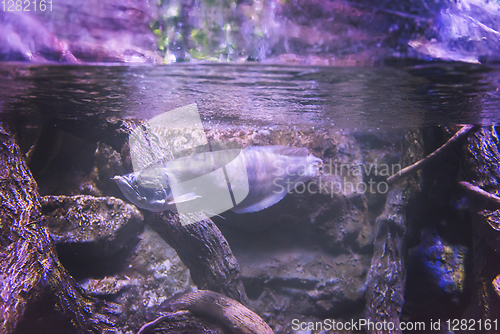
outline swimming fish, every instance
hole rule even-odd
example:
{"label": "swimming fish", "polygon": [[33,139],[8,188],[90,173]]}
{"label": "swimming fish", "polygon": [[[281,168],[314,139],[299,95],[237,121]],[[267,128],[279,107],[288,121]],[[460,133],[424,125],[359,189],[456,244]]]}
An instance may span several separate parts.
{"label": "swimming fish", "polygon": [[[305,183],[317,174],[322,160],[309,154],[307,148],[296,148],[284,146],[250,146],[242,150],[228,150],[200,153],[176,159],[139,171],[113,178],[126,198],[136,206],[154,212],[159,212],[167,210],[187,212],[198,212],[221,213],[230,209],[237,213],[248,213],[260,211],[277,203],[299,185]],[[232,194],[226,198],[217,194]]]}

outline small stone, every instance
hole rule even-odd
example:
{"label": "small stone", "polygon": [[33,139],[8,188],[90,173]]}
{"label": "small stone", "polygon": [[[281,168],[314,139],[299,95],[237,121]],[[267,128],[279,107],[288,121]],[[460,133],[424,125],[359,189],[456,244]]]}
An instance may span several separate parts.
{"label": "small stone", "polygon": [[494,288],[496,293],[500,296],[500,275],[497,275],[493,281],[492,280],[492,284]]}

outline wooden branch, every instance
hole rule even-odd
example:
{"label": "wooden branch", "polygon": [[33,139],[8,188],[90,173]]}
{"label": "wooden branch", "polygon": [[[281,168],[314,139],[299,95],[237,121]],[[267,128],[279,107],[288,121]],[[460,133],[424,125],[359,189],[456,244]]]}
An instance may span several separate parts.
{"label": "wooden branch", "polygon": [[[161,308],[163,312],[168,312],[152,322],[145,325],[148,330],[153,328],[158,325],[161,321],[170,320],[172,316],[181,311],[188,311],[193,315],[202,319],[208,320],[213,323],[220,323],[234,334],[273,334],[272,329],[256,314],[238,302],[221,294],[207,290],[196,290],[198,291],[177,294],[162,304]],[[144,331],[137,334],[146,334]]]}
{"label": "wooden branch", "polygon": [[105,303],[85,296],[81,290],[59,261],[53,244],[41,214],[40,200],[36,184],[21,155],[20,150],[10,133],[5,130],[5,124],[0,123],[0,293],[0,333],[26,333],[43,331],[49,333],[64,332],[99,333],[112,326],[110,315],[114,312]]}
{"label": "wooden branch", "polygon": [[178,312],[169,313],[162,315],[156,319],[143,325],[136,334],[145,334],[154,332],[154,330],[160,323],[165,321],[168,322],[175,321],[179,316],[183,316],[191,313],[188,311],[176,311]]}
{"label": "wooden branch", "polygon": [[481,188],[470,183],[465,181],[462,181],[459,183],[461,187],[470,193],[483,199],[492,203],[499,204],[500,204],[500,197],[494,195],[482,189]]}
{"label": "wooden branch", "polygon": [[397,173],[391,176],[387,180],[387,184],[392,184],[396,182],[402,178],[416,172],[435,160],[447,150],[469,134],[469,132],[473,129],[473,125],[464,125],[461,129],[444,144],[433,152],[424,158],[411,165],[404,168]]}
{"label": "wooden branch", "polygon": [[222,323],[209,320],[194,315],[189,311],[179,311],[175,312],[160,312],[159,317],[141,327],[141,328],[137,334],[155,334],[159,333],[178,334],[197,334],[201,333],[206,334],[226,334],[230,332]]}
{"label": "wooden branch", "polygon": [[188,267],[193,281],[199,289],[210,290],[223,294],[243,304],[248,306],[248,299],[242,282],[240,278],[240,270],[239,265],[228,243],[216,225],[209,219],[186,225],[182,224],[177,214],[167,211],[151,215],[151,219],[146,219],[150,225],[170,246],[174,248],[184,264]]}
{"label": "wooden branch", "polygon": [[[377,238],[374,245],[374,253],[367,279],[366,300],[367,298],[367,315],[372,322],[381,322],[386,321],[394,323],[398,327],[403,306],[405,300],[404,295],[406,272],[405,264],[404,243],[407,231],[404,210],[407,202],[402,195],[403,191],[400,184],[390,189],[386,206],[383,213],[377,218],[376,223],[378,225]],[[369,333],[377,333],[377,331],[369,331]],[[397,330],[392,333],[402,333]]]}

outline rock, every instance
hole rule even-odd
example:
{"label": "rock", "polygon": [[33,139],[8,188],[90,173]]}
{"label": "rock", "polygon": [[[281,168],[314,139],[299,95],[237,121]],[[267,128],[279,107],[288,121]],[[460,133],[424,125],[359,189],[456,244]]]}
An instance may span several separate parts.
{"label": "rock", "polygon": [[138,285],[141,283],[138,279],[131,279],[127,277],[126,279],[117,279],[116,277],[108,276],[101,279],[89,279],[82,282],[81,286],[89,295],[106,297],[106,296],[119,294],[125,290]]}
{"label": "rock", "polygon": [[257,252],[253,249],[254,253],[237,256],[242,268],[242,276],[250,302],[250,307],[255,311],[278,332],[290,332],[293,319],[302,316],[309,317],[312,321],[328,317],[356,316],[365,306],[364,296],[366,275],[371,257],[367,255],[360,255],[356,254],[335,256],[319,251],[299,249],[272,252],[267,251]]}
{"label": "rock", "polygon": [[96,149],[96,143],[76,136],[71,132],[62,131],[52,124],[46,124],[41,127],[40,132],[31,151],[30,162],[29,166],[38,185],[39,189],[41,195],[78,195],[86,191],[90,194],[99,194],[99,190],[97,189],[91,176],[94,164],[94,156]]}
{"label": "rock", "polygon": [[[466,272],[465,270],[466,264],[465,258],[469,255],[468,248],[462,245],[454,245],[441,238],[435,230],[422,230],[421,244],[417,247],[409,250],[408,267],[408,272],[407,283],[413,287],[407,290],[407,297],[413,300],[414,304],[418,300],[420,305],[427,303],[429,308],[433,305],[438,305],[441,307],[452,302],[459,304],[459,298],[464,291]],[[422,289],[417,289],[418,285]]]}
{"label": "rock", "polygon": [[492,280],[492,285],[495,290],[496,293],[499,297],[500,295],[500,275],[497,275],[493,281]]}
{"label": "rock", "polygon": [[86,256],[95,257],[102,256],[106,257],[115,254],[140,232],[144,223],[142,215],[135,206],[125,203],[121,200],[111,197],[94,197],[85,195],[73,196],[64,196],[45,196],[41,198],[42,209],[53,239],[56,244],[75,245],[85,248]]}
{"label": "rock", "polygon": [[146,62],[161,62],[161,58],[156,57],[153,52],[156,45],[155,38],[149,27],[150,20],[156,15],[155,6],[150,6],[148,1],[125,2],[118,0],[105,1],[82,2],[66,1],[49,3],[45,1],[46,9],[42,9],[40,1],[36,12],[32,6],[31,10],[0,12],[0,25],[5,32],[1,35],[0,60],[21,60],[39,62],[55,61],[69,63],[79,63],[83,61]]}
{"label": "rock", "polygon": [[101,192],[108,196],[115,196],[120,198],[124,198],[122,193],[117,188],[116,183],[111,179],[116,175],[124,175],[126,167],[124,166],[122,154],[114,149],[113,147],[103,142],[98,142],[94,157],[94,169],[91,176],[91,179]]}
{"label": "rock", "polygon": [[122,175],[130,164],[129,159],[123,157],[128,155],[126,137],[121,126],[116,124],[112,120],[99,125],[103,128],[93,129],[77,129],[78,125],[73,123],[66,127],[64,123],[58,127],[47,125],[41,127],[30,149],[29,164],[31,170],[40,187],[41,195],[73,195],[114,196],[118,197],[122,195],[115,183],[111,178],[116,175]]}
{"label": "rock", "polygon": [[190,278],[189,271],[179,258],[175,252],[156,232],[146,225],[143,232],[138,236],[140,240],[122,261],[125,265],[111,275],[101,278],[85,278],[80,280],[81,286],[88,294],[110,300],[122,306],[122,311],[116,325],[119,330],[123,333],[130,331],[135,333],[144,323],[153,320],[160,304],[177,293],[196,289]]}

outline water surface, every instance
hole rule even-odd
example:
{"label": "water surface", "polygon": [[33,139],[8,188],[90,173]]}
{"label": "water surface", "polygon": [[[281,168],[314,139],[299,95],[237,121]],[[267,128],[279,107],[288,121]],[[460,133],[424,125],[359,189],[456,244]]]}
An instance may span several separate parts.
{"label": "water surface", "polygon": [[363,68],[307,67],[221,64],[178,64],[160,67],[145,66],[64,66],[1,63],[0,68],[0,106],[3,114],[24,118],[29,122],[36,117],[47,119],[77,119],[118,117],[148,119],[169,110],[196,102],[205,125],[218,124],[268,126],[290,125],[301,127],[337,128],[344,130],[372,131],[384,129],[467,123],[488,125],[499,123],[500,72],[495,68],[470,65],[448,64],[423,65],[406,68]]}

